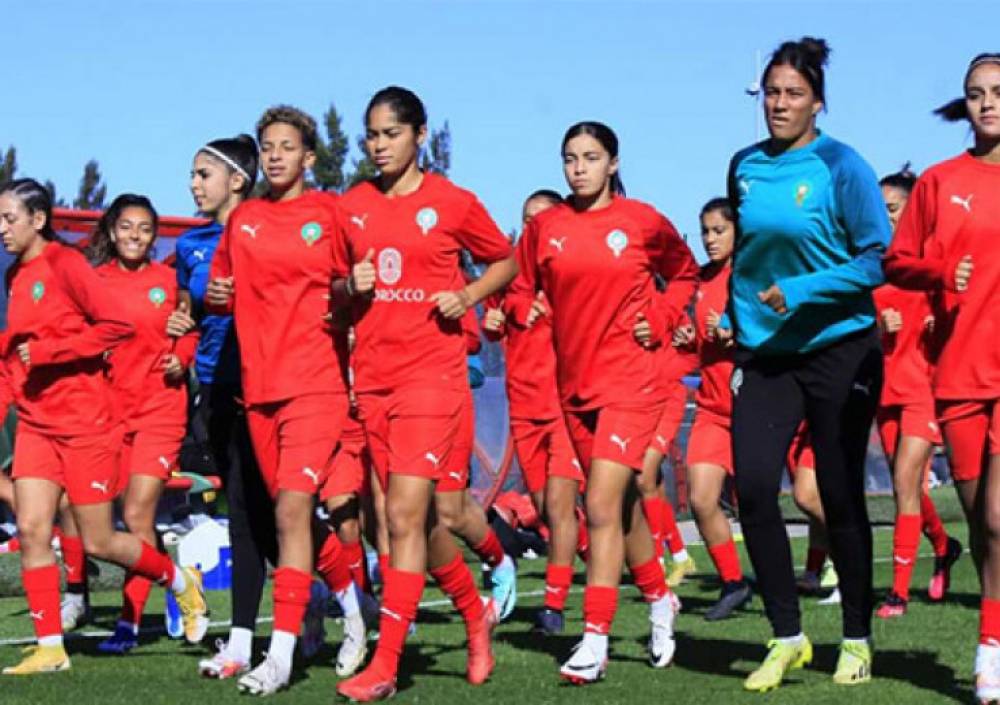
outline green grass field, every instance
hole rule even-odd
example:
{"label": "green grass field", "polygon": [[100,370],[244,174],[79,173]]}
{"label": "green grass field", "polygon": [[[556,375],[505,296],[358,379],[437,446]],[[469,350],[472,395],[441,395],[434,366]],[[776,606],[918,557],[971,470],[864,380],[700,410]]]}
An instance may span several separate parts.
{"label": "green grass field", "polygon": [[[464,630],[449,606],[433,604],[442,598],[436,590],[427,590],[416,637],[407,641],[398,703],[510,703],[520,705],[548,703],[698,703],[702,702],[835,703],[926,703],[972,701],[972,664],[976,642],[979,596],[974,570],[967,556],[957,565],[948,602],[942,605],[927,604],[925,587],[933,564],[925,541],[914,575],[914,590],[908,616],[888,623],[875,620],[875,681],[855,688],[835,687],[831,681],[840,629],[839,608],[819,606],[813,598],[802,599],[805,629],[817,647],[813,667],[795,673],[780,690],[764,696],[741,691],[741,681],[763,656],[769,632],[759,599],[739,617],[720,623],[706,623],[701,615],[718,594],[709,558],[699,545],[691,549],[702,573],[678,588],[685,607],[677,622],[677,654],[673,667],[659,672],[646,666],[647,610],[632,587],[625,586],[615,626],[608,679],[601,684],[579,689],[560,684],[556,669],[580,634],[581,573],[568,606],[567,633],[548,639],[529,634],[528,625],[542,598],[544,561],[522,561],[519,588],[524,594],[513,617],[498,628],[494,640],[498,664],[491,682],[475,690],[464,682]],[[68,641],[74,667],[67,673],[0,681],[0,703],[71,705],[183,703],[221,705],[242,699],[234,683],[200,680],[195,666],[216,637],[224,637],[228,629],[221,625],[210,632],[203,647],[189,647],[151,634],[130,656],[119,658],[96,655],[96,637],[76,637]],[[329,646],[311,663],[298,663],[291,690],[275,696],[275,702],[328,703],[335,701],[334,645]],[[873,519],[884,526],[876,534],[876,590],[882,595],[891,581],[891,531],[883,529],[892,516],[891,498],[875,497],[870,502]],[[97,623],[83,628],[83,632],[111,627],[117,614],[116,573],[105,566],[94,597]],[[23,597],[0,598],[0,639],[9,640],[31,636]],[[951,488],[933,493],[950,531],[965,543],[965,529]],[[17,557],[1,556],[0,587],[8,595],[17,585]],[[228,618],[228,593],[210,593],[215,620]],[[154,590],[149,628],[161,625],[162,592]],[[16,645],[0,645],[0,665],[12,664],[20,657]],[[263,651],[271,625],[261,624],[255,650]],[[339,627],[328,621],[331,645],[339,642]],[[793,542],[799,566],[805,550],[804,540]],[[270,602],[262,607],[262,615],[270,615]]]}

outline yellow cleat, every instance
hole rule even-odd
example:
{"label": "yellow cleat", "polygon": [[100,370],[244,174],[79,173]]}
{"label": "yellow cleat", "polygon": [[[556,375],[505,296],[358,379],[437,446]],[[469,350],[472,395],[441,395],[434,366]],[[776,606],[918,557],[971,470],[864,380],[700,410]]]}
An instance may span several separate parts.
{"label": "yellow cleat", "polygon": [[673,562],[667,577],[667,582],[670,587],[675,587],[682,583],[687,576],[693,574],[697,569],[696,565],[693,558],[689,556],[685,561]]}
{"label": "yellow cleat", "polygon": [[184,573],[186,581],[186,588],[181,594],[175,595],[181,613],[185,637],[189,644],[197,644],[205,637],[209,624],[209,611],[202,587],[202,578],[199,570],[189,567],[181,568]]}
{"label": "yellow cleat", "polygon": [[55,646],[28,646],[21,652],[28,654],[18,665],[4,668],[2,672],[5,675],[31,675],[39,673],[49,673],[69,670],[71,666],[70,660],[62,644]]}
{"label": "yellow cleat", "polygon": [[870,682],[872,673],[872,654],[870,646],[866,643],[854,642],[842,642],[836,669],[832,679],[835,683],[841,685],[855,685]]}
{"label": "yellow cleat", "polygon": [[751,673],[744,682],[744,689],[752,691],[765,692],[778,688],[781,684],[784,677],[789,671],[802,668],[811,663],[813,656],[812,643],[804,636],[798,644],[790,644],[774,639],[768,642],[769,653],[760,667]]}

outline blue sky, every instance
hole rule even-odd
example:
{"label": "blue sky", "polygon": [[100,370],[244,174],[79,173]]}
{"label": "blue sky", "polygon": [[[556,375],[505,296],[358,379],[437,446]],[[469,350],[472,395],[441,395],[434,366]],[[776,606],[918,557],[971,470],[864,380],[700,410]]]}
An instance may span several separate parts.
{"label": "blue sky", "polygon": [[826,37],[834,49],[828,76],[829,113],[821,117],[821,128],[858,149],[881,175],[911,159],[918,170],[960,151],[970,143],[966,127],[941,124],[929,111],[959,94],[968,59],[980,51],[998,50],[995,2],[675,2],[489,2],[317,2],[234,0],[227,1],[35,2],[4,3],[4,93],[0,110],[0,146],[17,145],[21,174],[54,180],[62,196],[74,196],[85,160],[98,158],[111,195],[128,190],[150,195],[162,213],[190,215],[193,208],[187,187],[191,156],[205,140],[251,130],[263,107],[280,102],[294,103],[320,117],[332,100],[343,114],[349,133],[360,134],[363,108],[373,91],[392,82],[412,88],[425,100],[433,127],[448,119],[453,133],[453,180],[477,193],[506,231],[518,223],[522,197],[538,187],[564,188],[558,151],[563,131],[578,119],[599,119],[613,126],[622,141],[622,173],[630,195],[652,203],[690,235],[698,256],[697,213],[703,201],[723,191],[726,166],[732,153],[754,140],[756,104],[743,91],[754,77],[754,52],[770,53],[782,40],[810,34]]}

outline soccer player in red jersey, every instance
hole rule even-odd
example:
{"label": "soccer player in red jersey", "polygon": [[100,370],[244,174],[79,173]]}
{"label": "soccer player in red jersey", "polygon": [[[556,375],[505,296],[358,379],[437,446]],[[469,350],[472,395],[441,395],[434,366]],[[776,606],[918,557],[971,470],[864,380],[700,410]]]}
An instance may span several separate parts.
{"label": "soccer player in red jersey", "polygon": [[[417,96],[404,88],[388,87],[375,94],[365,111],[366,149],[380,175],[349,190],[340,203],[349,219],[338,257],[342,276],[333,286],[334,306],[351,306],[357,342],[354,358],[355,388],[372,458],[382,477],[387,476],[386,505],[392,564],[385,569],[379,643],[371,663],[362,673],[337,685],[339,694],[365,702],[391,696],[395,691],[399,660],[409,625],[415,618],[427,568],[460,610],[466,624],[469,653],[467,677],[472,685],[486,681],[495,665],[489,640],[493,619],[480,599],[473,577],[450,533],[430,510],[447,495],[464,496],[465,492],[436,493],[449,479],[446,473],[458,471],[453,457],[461,453],[458,441],[469,390],[465,341],[460,318],[479,301],[507,285],[517,272],[509,243],[474,195],[419,167],[419,155],[427,133],[425,108]],[[457,290],[460,251],[465,249],[477,260],[489,263],[481,277]]]}
{"label": "soccer player in red jersey", "polygon": [[270,694],[288,685],[295,643],[310,599],[313,567],[320,573],[344,610],[346,637],[341,647],[356,651],[365,641],[363,620],[351,575],[339,540],[333,532],[321,532],[313,520],[315,498],[327,479],[348,411],[346,335],[332,333],[324,321],[329,309],[329,290],[334,271],[334,252],[342,233],[341,215],[334,195],[306,189],[306,172],[315,163],[316,123],[309,115],[286,105],[269,108],[257,123],[260,159],[269,187],[266,197],[244,201],[232,212],[214,256],[205,299],[211,313],[233,313],[240,345],[242,386],[250,434],[264,482],[274,500],[278,540],[278,564],[274,574],[274,626],[266,660],[238,680],[239,689],[255,694]]}
{"label": "soccer player in red jersey", "polygon": [[52,527],[62,493],[66,493],[87,554],[119,564],[149,579],[171,586],[184,614],[186,636],[192,641],[204,633],[207,611],[197,571],[176,567],[169,557],[134,535],[114,530],[110,508],[118,485],[118,453],[122,435],[107,378],[106,354],[134,335],[134,329],[111,293],[79,252],[58,242],[51,225],[51,197],[46,188],[33,179],[17,179],[0,189],[0,231],[5,249],[17,258],[6,274],[9,295],[8,323],[0,353],[0,400],[4,409],[14,403],[19,419],[15,446],[14,473],[23,583],[39,646],[18,665],[3,669],[3,673],[18,675],[65,670],[71,665],[63,646],[59,604],[59,573],[51,546]]}
{"label": "soccer player in red jersey", "polygon": [[[935,565],[927,595],[933,602],[942,600],[950,582],[950,569],[962,552],[961,544],[947,534],[924,484],[934,446],[942,442],[935,415],[933,391],[931,387],[934,319],[927,291],[905,291],[889,284],[875,290],[874,296],[885,351],[886,383],[876,417],[884,450],[893,470],[893,480],[897,507],[893,553],[893,587],[876,613],[881,619],[903,616],[907,609],[911,576],[917,556],[921,527],[934,545]],[[906,166],[901,172],[883,178],[880,183],[891,223],[895,229],[917,178]]]}
{"label": "soccer player in red jersey", "polygon": [[[544,604],[536,616],[534,630],[544,634],[558,634],[564,630],[564,609],[572,582],[574,553],[586,544],[586,526],[577,521],[576,504],[584,482],[583,472],[570,440],[560,405],[556,379],[556,361],[552,341],[551,321],[543,293],[526,303],[545,310],[530,328],[519,324],[508,312],[517,308],[516,296],[508,292],[503,296],[493,297],[486,312],[483,324],[487,337],[503,340],[506,366],[506,380],[511,434],[524,481],[538,514],[542,516],[549,531]],[[561,202],[563,197],[553,191],[539,190],[527,198],[522,209],[522,226],[526,224],[540,212]]]}
{"label": "soccer player in red jersey", "polygon": [[[110,376],[118,415],[126,427],[121,456],[119,486],[123,501],[123,518],[130,532],[152,546],[158,545],[154,524],[156,508],[169,475],[176,467],[187,424],[186,374],[199,341],[196,331],[175,339],[167,334],[167,318],[179,304],[175,270],[150,258],[158,227],[158,215],[147,197],[125,193],[115,198],[98,222],[86,253],[108,290],[114,291],[126,318],[135,330],[135,336],[117,346],[110,360]],[[97,645],[100,652],[123,654],[137,646],[138,628],[152,584],[149,579],[130,571],[124,581],[122,613],[111,637]]]}
{"label": "soccer player in red jersey", "polygon": [[992,339],[1000,323],[1000,271],[995,244],[1000,236],[1000,53],[975,56],[967,69],[963,84],[964,96],[940,108],[937,113],[948,121],[969,121],[975,138],[972,149],[927,169],[918,180],[898,224],[893,242],[885,257],[885,271],[890,282],[902,288],[930,291],[933,304],[936,360],[932,383],[937,417],[949,454],[952,475],[969,524],[970,548],[980,570],[982,590],[979,645],[976,659],[977,697],[983,702],[1000,701],[1000,537],[1000,391],[1000,356]]}
{"label": "soccer player in red jersey", "polygon": [[[624,197],[618,170],[618,140],[612,130],[599,122],[583,122],[570,127],[562,142],[563,171],[573,193],[568,200],[541,213],[528,223],[518,252],[523,275],[518,280],[530,296],[542,290],[550,304],[560,400],[577,455],[587,472],[586,509],[590,541],[587,581],[584,597],[585,635],[561,670],[561,675],[572,683],[592,683],[604,676],[608,657],[608,635],[617,608],[618,588],[623,561],[628,563],[636,584],[651,607],[650,663],[657,668],[670,664],[675,648],[673,633],[675,604],[656,555],[636,484],[635,473],[640,471],[668,394],[660,376],[658,354],[635,339],[633,330],[639,314],[662,321],[653,327],[659,331],[674,327],[690,302],[697,285],[697,268],[691,253],[670,222],[650,206]],[[533,325],[539,312],[524,304],[512,314],[519,325]],[[667,282],[666,305],[658,303],[654,276],[658,274]]]}

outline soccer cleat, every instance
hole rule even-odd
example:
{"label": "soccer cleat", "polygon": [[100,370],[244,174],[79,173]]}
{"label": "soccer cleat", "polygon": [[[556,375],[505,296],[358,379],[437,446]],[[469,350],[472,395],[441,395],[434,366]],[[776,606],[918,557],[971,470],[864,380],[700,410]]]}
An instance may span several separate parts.
{"label": "soccer cleat", "polygon": [[943,600],[950,586],[950,575],[952,567],[962,555],[963,550],[962,543],[949,536],[947,544],[947,550],[944,556],[935,558],[934,570],[928,586],[928,599],[934,602]]}
{"label": "soccer cleat", "polygon": [[237,684],[239,690],[254,695],[266,696],[271,695],[288,686],[290,678],[290,674],[280,662],[269,654],[265,654],[265,659],[257,667],[240,677]]}
{"label": "soccer cleat", "polygon": [[833,679],[834,683],[841,685],[856,685],[871,681],[872,661],[872,653],[868,642],[846,641],[840,645],[840,653]]}
{"label": "soccer cleat", "polygon": [[473,685],[480,685],[488,679],[495,665],[495,660],[492,650],[491,638],[494,621],[490,616],[490,611],[488,605],[479,624],[466,624],[466,629],[468,649],[467,674],[467,681]]}
{"label": "soccer cleat", "polygon": [[396,680],[394,676],[385,676],[379,673],[374,666],[370,666],[365,670],[352,678],[340,682],[337,686],[337,693],[353,702],[369,702],[391,698],[396,692]]}
{"label": "soccer cleat", "polygon": [[839,583],[839,577],[835,568],[832,562],[826,562],[823,567],[820,574],[820,587],[823,589],[829,589],[837,587]]}
{"label": "soccer cleat", "polygon": [[750,585],[744,580],[730,581],[723,584],[719,599],[705,614],[705,620],[710,621],[716,621],[728,618],[735,611],[750,602],[752,598],[752,591]]}
{"label": "soccer cleat", "polygon": [[330,591],[322,581],[314,580],[311,585],[310,592],[310,598],[303,621],[302,636],[298,643],[301,655],[306,659],[310,659],[321,649],[325,642],[325,633],[324,618],[326,614],[330,596]]}
{"label": "soccer cleat", "polygon": [[650,637],[648,643],[648,657],[650,665],[655,668],[664,668],[670,665],[673,659],[676,647],[673,631],[673,624],[676,614],[672,610],[670,616],[665,619],[656,619],[650,618],[651,628]]}
{"label": "soccer cleat", "polygon": [[813,656],[813,649],[808,637],[803,636],[797,644],[786,643],[778,639],[773,639],[768,642],[769,653],[759,668],[752,672],[745,680],[743,684],[746,690],[761,692],[766,692],[778,688],[781,684],[784,677],[789,671],[803,668],[811,663]]}
{"label": "soccer cleat", "polygon": [[197,644],[203,639],[209,625],[209,611],[202,587],[201,573],[197,569],[189,567],[179,568],[184,571],[186,583],[184,591],[175,597],[181,612],[185,638],[190,644]]}
{"label": "soccer cleat", "polygon": [[63,632],[69,632],[90,621],[91,615],[88,602],[84,599],[75,599],[76,596],[71,596],[67,595],[63,599],[60,606],[61,623]]}
{"label": "soccer cleat", "polygon": [[199,662],[199,673],[204,677],[222,680],[242,675],[249,670],[249,663],[243,660],[228,650],[228,644],[220,639],[215,642],[217,653],[210,659],[204,659]]}
{"label": "soccer cleat", "polygon": [[684,561],[673,562],[666,580],[669,587],[675,587],[683,582],[687,576],[693,574],[697,568],[693,558],[690,556]]}
{"label": "soccer cleat", "polygon": [[367,652],[367,631],[362,614],[360,612],[344,619],[344,629],[343,640],[337,655],[335,669],[338,676],[344,678],[352,675],[363,665]]}
{"label": "soccer cleat", "polygon": [[975,664],[976,686],[976,696],[979,702],[983,705],[1000,702],[1000,644],[992,640],[990,644],[978,644]]}
{"label": "soccer cleat", "polygon": [[132,627],[121,624],[116,626],[112,635],[98,644],[98,651],[105,654],[114,655],[124,655],[138,646],[137,635]]}
{"label": "soccer cleat", "polygon": [[821,585],[820,576],[816,572],[805,570],[796,580],[796,585],[800,594],[807,595],[815,595],[820,591]]}
{"label": "soccer cleat", "polygon": [[6,667],[2,670],[3,675],[31,675],[41,673],[48,673],[69,670],[71,666],[70,660],[62,644],[55,646],[28,646],[21,651],[28,655],[15,666]]}
{"label": "soccer cleat", "polygon": [[532,630],[533,632],[549,636],[559,634],[564,631],[565,621],[563,613],[560,611],[548,608],[543,608],[536,613],[535,622]]}
{"label": "soccer cleat", "polygon": [[904,616],[907,610],[908,601],[894,591],[890,591],[885,600],[878,608],[875,615],[882,619],[889,619]]}
{"label": "soccer cleat", "polygon": [[500,621],[506,619],[512,612],[516,604],[517,596],[517,587],[516,582],[517,576],[516,567],[512,559],[505,555],[503,561],[491,571],[491,592],[498,608],[498,617]]}
{"label": "soccer cleat", "polygon": [[571,656],[560,668],[560,676],[565,680],[574,685],[584,685],[594,683],[605,678],[607,666],[607,656],[599,657],[583,640],[574,646]]}
{"label": "soccer cleat", "polygon": [[834,590],[826,597],[818,601],[817,604],[823,606],[841,605],[841,594],[839,588],[834,588]]}

